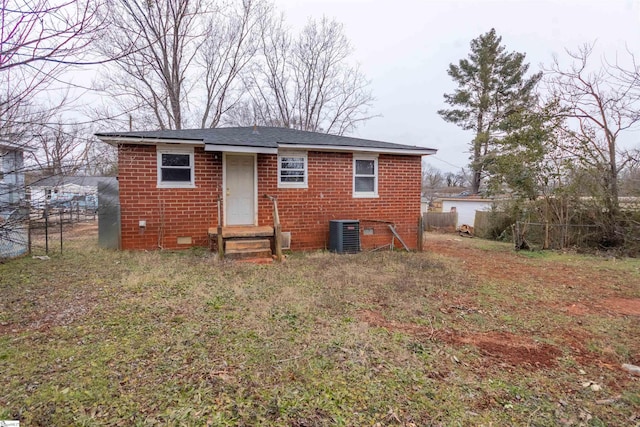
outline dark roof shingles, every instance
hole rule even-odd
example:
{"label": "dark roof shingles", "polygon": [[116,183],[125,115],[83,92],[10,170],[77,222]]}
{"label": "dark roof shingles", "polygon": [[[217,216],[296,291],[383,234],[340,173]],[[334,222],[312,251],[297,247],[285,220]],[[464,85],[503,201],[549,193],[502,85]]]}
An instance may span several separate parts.
{"label": "dark roof shingles", "polygon": [[114,133],[98,133],[97,136],[106,137],[146,138],[162,140],[168,139],[181,140],[203,141],[205,144],[276,148],[281,144],[312,145],[332,147],[361,147],[378,149],[423,150],[430,150],[429,148],[349,137],[284,128],[258,126],[260,127],[233,127],[225,128],[149,131]]}

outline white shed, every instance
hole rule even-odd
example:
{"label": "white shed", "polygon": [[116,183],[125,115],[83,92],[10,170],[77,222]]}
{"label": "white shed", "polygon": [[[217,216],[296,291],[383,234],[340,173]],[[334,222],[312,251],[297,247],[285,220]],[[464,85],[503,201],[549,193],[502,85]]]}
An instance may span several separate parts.
{"label": "white shed", "polygon": [[450,212],[454,209],[458,214],[457,228],[464,224],[474,226],[475,216],[476,211],[490,211],[494,203],[494,200],[475,197],[453,197],[451,198],[444,198],[440,199],[442,203],[442,212]]}

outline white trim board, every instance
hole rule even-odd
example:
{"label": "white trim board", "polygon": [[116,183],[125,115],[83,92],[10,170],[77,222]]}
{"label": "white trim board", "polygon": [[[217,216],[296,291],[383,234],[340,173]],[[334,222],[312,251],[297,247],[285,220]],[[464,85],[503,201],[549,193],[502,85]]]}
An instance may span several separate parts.
{"label": "white trim board", "polygon": [[306,150],[310,151],[341,152],[357,152],[372,153],[389,154],[408,155],[412,156],[419,155],[431,155],[436,154],[437,150],[425,148],[426,149],[392,149],[365,147],[343,146],[310,145],[281,143],[280,142],[279,147],[288,150]]}
{"label": "white trim board", "polygon": [[261,147],[243,146],[222,145],[205,144],[204,151],[209,152],[222,152],[235,153],[258,154],[278,154],[278,148]]}

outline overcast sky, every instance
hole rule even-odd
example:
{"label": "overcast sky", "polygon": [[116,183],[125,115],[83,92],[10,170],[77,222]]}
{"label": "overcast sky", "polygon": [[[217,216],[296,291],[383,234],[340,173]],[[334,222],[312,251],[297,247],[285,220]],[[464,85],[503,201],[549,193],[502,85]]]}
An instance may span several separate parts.
{"label": "overcast sky", "polygon": [[627,48],[640,54],[640,0],[504,0],[500,1],[472,0],[275,0],[278,9],[285,13],[287,22],[295,28],[303,27],[309,17],[319,18],[325,15],[344,24],[346,34],[354,47],[354,57],[370,80],[375,102],[373,112],[380,115],[360,127],[354,136],[429,147],[439,149],[437,156],[428,158],[430,164],[444,171],[460,169],[468,164],[468,144],[473,135],[441,120],[437,110],[445,107],[443,93],[452,91],[455,86],[446,72],[449,64],[467,56],[470,41],[494,27],[508,50],[526,53],[532,71],[537,71],[542,64],[550,64],[553,53],[562,57],[565,48],[573,49],[587,42],[597,41],[597,47],[609,57],[624,53]]}

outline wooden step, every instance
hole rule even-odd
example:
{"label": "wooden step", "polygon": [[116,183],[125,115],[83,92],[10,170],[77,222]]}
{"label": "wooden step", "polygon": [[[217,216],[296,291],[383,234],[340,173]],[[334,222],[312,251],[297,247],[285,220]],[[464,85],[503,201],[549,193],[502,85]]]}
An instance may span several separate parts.
{"label": "wooden step", "polygon": [[225,245],[225,257],[231,259],[263,258],[271,259],[272,255],[271,247],[271,243],[269,239],[237,239],[235,240],[226,240]]}
{"label": "wooden step", "polygon": [[[229,226],[227,227],[222,227],[222,235],[225,239],[228,238],[240,238],[263,237],[272,237],[274,233],[273,227],[267,226]],[[209,232],[213,232],[217,232],[217,229],[210,229]]]}
{"label": "wooden step", "polygon": [[270,249],[268,250],[234,250],[225,252],[224,257],[225,259],[236,260],[251,259],[255,259],[262,258],[272,260],[272,253]]}
{"label": "wooden step", "polygon": [[274,262],[273,258],[259,257],[261,258],[245,258],[233,260],[236,262],[242,263],[261,264],[270,264]]}
{"label": "wooden step", "polygon": [[225,248],[227,253],[234,250],[239,251],[258,250],[271,250],[271,244],[269,239],[241,239],[236,240],[227,240]]}

